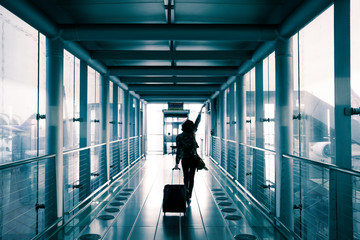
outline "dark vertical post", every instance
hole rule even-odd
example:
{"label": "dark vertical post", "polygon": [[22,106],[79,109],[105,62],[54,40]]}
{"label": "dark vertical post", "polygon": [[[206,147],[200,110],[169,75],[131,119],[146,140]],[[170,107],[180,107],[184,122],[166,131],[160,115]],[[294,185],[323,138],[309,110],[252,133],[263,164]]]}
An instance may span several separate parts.
{"label": "dark vertical post", "polygon": [[[88,134],[88,128],[89,130],[88,123],[89,122],[88,115],[88,66],[86,62],[80,59],[80,120],[81,118],[80,125],[80,148],[87,147],[89,145],[90,137]],[[79,155],[79,163],[80,173],[79,180],[81,188],[79,192],[79,201],[83,200],[90,195],[90,170],[91,172],[90,163],[90,152],[88,149],[80,152]]]}
{"label": "dark vertical post", "polygon": [[[236,86],[237,88],[236,100],[237,104],[236,110],[237,116],[237,127],[238,125],[237,132],[237,142],[245,144],[246,142],[246,96],[244,76],[242,75],[237,78]],[[245,156],[246,156],[245,147],[241,145],[238,145],[239,151],[239,159],[237,164],[238,174],[237,178],[240,184],[244,184],[246,179]],[[241,168],[240,166],[241,165],[245,167]],[[240,160],[242,162],[240,165]]]}
{"label": "dark vertical post", "polygon": [[101,125],[101,141],[102,143],[106,143],[106,157],[105,155],[106,161],[106,180],[110,180],[110,159],[109,138],[109,80],[108,76],[102,75],[101,74],[100,81],[100,91],[101,119],[100,121]]}
{"label": "dark vertical post", "polygon": [[[350,0],[334,0],[334,52],[335,82],[334,86],[335,92],[335,156],[334,163],[339,167],[351,169],[352,165],[351,140],[351,116],[344,116],[344,108],[351,108],[351,98],[350,65],[351,64],[350,53]],[[353,239],[353,218],[352,195],[352,177],[346,174],[331,172],[330,187],[330,239]]]}
{"label": "dark vertical post", "polygon": [[[264,134],[263,130],[264,120],[264,111],[263,88],[263,62],[261,61],[256,64],[255,71],[255,101],[256,105],[255,118],[256,146],[260,148],[264,148]],[[253,186],[252,190],[255,198],[259,198],[264,191],[261,184],[265,184],[265,165],[264,152],[256,150],[254,150],[254,154],[253,173]]]}

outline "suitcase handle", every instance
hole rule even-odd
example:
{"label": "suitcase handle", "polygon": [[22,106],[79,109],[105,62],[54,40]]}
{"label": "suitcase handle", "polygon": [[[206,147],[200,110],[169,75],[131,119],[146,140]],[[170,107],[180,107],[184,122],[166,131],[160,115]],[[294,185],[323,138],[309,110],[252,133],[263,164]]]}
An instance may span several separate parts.
{"label": "suitcase handle", "polygon": [[[182,169],[180,168],[172,168],[172,179],[171,184],[173,184],[173,174],[174,170],[179,170],[179,171]],[[180,171],[179,173],[179,185],[180,183],[180,177],[181,173]]]}

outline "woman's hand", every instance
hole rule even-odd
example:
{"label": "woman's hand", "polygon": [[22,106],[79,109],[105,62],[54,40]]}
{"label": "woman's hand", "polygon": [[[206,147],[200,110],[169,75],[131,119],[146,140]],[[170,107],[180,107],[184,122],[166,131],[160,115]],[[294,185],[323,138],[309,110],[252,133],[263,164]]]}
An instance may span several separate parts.
{"label": "woman's hand", "polygon": [[172,169],[175,170],[180,170],[179,166],[177,165],[179,164],[175,164],[174,168]]}
{"label": "woman's hand", "polygon": [[199,112],[200,113],[201,113],[203,109],[206,105],[206,104],[207,103],[203,104]]}

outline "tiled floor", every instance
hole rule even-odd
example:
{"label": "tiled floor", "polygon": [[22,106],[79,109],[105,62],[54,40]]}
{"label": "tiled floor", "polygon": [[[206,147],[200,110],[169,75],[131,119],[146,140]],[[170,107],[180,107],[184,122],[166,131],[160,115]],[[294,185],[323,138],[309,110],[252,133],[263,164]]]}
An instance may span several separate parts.
{"label": "tiled floor", "polygon": [[[226,178],[212,163],[207,161],[210,171],[200,171],[196,173],[195,184],[192,201],[184,217],[183,213],[169,213],[163,214],[162,209],[163,187],[172,181],[172,168],[174,164],[174,156],[168,155],[148,155],[146,160],[143,160],[129,171],[104,194],[95,202],[91,204],[90,209],[77,217],[60,232],[54,239],[105,239],[110,240],[117,239],[134,239],[138,240],[147,239],[194,239],[198,240],[205,239],[213,240],[240,239],[253,239],[251,238],[233,238],[239,234],[248,234],[260,239],[282,239],[279,233],[259,215],[247,212],[245,205],[235,197],[235,189],[227,185]],[[174,184],[179,182],[179,171],[174,171]],[[244,217],[249,215],[253,216],[249,220]],[[182,175],[180,181],[182,182]]]}

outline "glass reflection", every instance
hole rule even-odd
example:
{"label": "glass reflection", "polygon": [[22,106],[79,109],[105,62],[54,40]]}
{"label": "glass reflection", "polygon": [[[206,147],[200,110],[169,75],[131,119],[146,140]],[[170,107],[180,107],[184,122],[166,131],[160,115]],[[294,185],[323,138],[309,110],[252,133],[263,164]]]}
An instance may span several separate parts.
{"label": "glass reflection", "polygon": [[[39,79],[43,83],[44,43],[44,37],[38,34],[36,30],[0,6],[0,33],[2,37],[0,39],[0,62],[1,62],[0,77],[0,164],[6,163],[23,159],[34,157],[40,154],[44,154],[44,147],[40,153],[37,145],[44,146],[44,131],[38,132],[39,128],[36,118],[39,108],[44,109],[43,104],[38,107],[38,97],[39,93],[38,84]],[[41,90],[41,102],[44,103],[44,94]],[[44,122],[42,119],[40,126],[44,129]],[[40,84],[42,90],[45,84]],[[21,71],[18,70],[21,65]],[[41,133],[41,139],[38,138]]]}
{"label": "glass reflection", "polygon": [[333,11],[333,7],[331,7],[299,32],[299,49],[300,99],[296,104],[300,107],[300,111],[302,115],[301,122],[301,132],[305,137],[301,139],[301,152],[303,156],[316,160],[330,162],[333,155],[332,146],[334,143],[334,66],[334,50]]}

